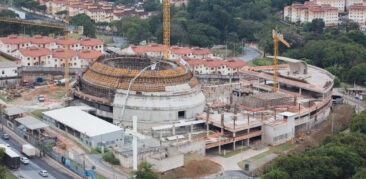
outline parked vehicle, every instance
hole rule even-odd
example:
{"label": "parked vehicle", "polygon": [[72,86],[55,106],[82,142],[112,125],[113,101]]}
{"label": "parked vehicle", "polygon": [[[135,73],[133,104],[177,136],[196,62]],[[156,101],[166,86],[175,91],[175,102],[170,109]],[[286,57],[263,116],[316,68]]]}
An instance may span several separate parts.
{"label": "parked vehicle", "polygon": [[36,154],[36,148],[29,144],[25,144],[21,146],[21,153],[30,158],[35,156]]}
{"label": "parked vehicle", "polygon": [[44,102],[45,101],[45,97],[43,95],[39,95],[38,98],[39,103],[40,102]]}

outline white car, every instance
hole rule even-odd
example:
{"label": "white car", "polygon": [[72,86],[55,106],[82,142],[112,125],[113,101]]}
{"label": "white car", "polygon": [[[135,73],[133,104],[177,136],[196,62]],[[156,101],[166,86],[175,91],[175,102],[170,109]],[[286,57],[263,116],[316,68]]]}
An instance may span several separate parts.
{"label": "white car", "polygon": [[29,159],[26,157],[21,157],[20,160],[23,164],[29,164]]}
{"label": "white car", "polygon": [[43,177],[48,177],[48,172],[46,170],[42,170],[38,173]]}

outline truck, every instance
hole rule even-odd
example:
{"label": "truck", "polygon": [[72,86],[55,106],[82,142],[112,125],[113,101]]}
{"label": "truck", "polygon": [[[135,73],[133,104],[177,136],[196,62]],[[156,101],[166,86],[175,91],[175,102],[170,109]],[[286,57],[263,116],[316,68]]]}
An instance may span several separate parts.
{"label": "truck", "polygon": [[1,143],[0,148],[3,148],[5,150],[4,161],[6,166],[10,169],[16,170],[17,169],[20,167],[20,156],[14,151],[9,147]]}
{"label": "truck", "polygon": [[28,158],[32,158],[32,157],[36,156],[36,148],[29,144],[25,144],[21,146],[21,153],[28,157]]}

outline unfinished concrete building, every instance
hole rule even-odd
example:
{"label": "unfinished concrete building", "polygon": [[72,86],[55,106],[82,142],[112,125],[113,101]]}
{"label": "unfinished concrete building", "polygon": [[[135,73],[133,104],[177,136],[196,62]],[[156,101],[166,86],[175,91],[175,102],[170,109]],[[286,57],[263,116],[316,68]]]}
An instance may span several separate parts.
{"label": "unfinished concrete building", "polygon": [[[325,70],[319,68],[308,64],[300,60],[290,59],[282,56],[278,59],[286,63],[279,65],[278,72],[278,91],[273,93],[273,66],[243,67],[240,72],[248,76],[241,79],[239,84],[234,84],[238,87],[232,90],[232,88],[227,87],[232,93],[231,97],[226,96],[224,102],[212,102],[209,109],[204,113],[199,115],[198,120],[206,122],[206,149],[218,148],[220,152],[222,145],[232,145],[234,149],[238,145],[249,145],[257,141],[271,145],[277,145],[288,141],[294,139],[297,133],[301,133],[307,131],[324,120],[328,116],[332,102],[333,75]],[[210,99],[216,96],[219,101],[221,96],[217,93],[225,94],[222,90],[222,85],[221,88],[207,88],[206,94],[210,94]]]}
{"label": "unfinished concrete building", "polygon": [[75,99],[78,99],[96,109],[96,115],[104,118],[116,124],[121,123],[125,126],[131,126],[132,116],[138,116],[140,129],[150,129],[154,126],[166,124],[172,124],[181,120],[190,120],[195,119],[196,115],[203,112],[205,103],[205,97],[201,91],[201,87],[197,79],[185,65],[178,61],[156,59],[139,56],[130,56],[108,57],[103,56],[94,61],[89,67],[85,69],[77,81],[73,86],[71,91]]}

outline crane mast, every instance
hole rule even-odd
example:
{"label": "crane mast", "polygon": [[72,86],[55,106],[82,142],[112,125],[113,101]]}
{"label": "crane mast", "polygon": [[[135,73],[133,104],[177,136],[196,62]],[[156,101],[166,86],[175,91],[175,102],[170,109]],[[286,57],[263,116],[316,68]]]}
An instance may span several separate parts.
{"label": "crane mast", "polygon": [[273,29],[272,32],[272,36],[274,40],[274,57],[273,74],[273,92],[276,93],[278,88],[277,82],[277,78],[278,62],[278,42],[280,41],[285,45],[288,47],[290,47],[290,45],[285,39],[284,41],[283,35],[277,32],[278,31]]}
{"label": "crane mast", "polygon": [[[65,21],[64,36],[66,40],[65,53],[66,54],[65,63],[64,75],[65,79],[65,97],[68,98],[69,96],[69,49],[70,45],[68,44],[67,43],[67,39],[69,35],[68,27],[69,25],[69,10],[68,8],[66,15]],[[67,1],[67,6],[65,7],[69,8],[69,1]],[[72,58],[71,55],[70,57]]]}
{"label": "crane mast", "polygon": [[163,21],[163,57],[164,59],[168,59],[170,55],[170,0],[165,0],[164,3]]}

